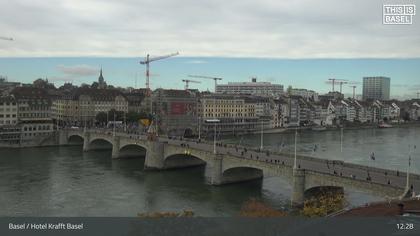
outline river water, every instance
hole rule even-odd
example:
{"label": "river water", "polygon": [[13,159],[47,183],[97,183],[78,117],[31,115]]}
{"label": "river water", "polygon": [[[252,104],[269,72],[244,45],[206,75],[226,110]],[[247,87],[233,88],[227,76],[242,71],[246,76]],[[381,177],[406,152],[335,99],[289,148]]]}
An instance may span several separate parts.
{"label": "river water", "polygon": [[[198,216],[238,216],[242,203],[251,198],[256,198],[276,208],[288,208],[290,199],[291,187],[289,183],[279,177],[266,178],[262,180],[223,186],[209,186],[205,184],[203,167],[199,167],[165,171],[144,171],[144,157],[128,159],[111,160],[111,150],[83,152],[81,146],[72,146],[68,147],[56,147],[13,149],[0,149],[0,216],[135,216],[141,212],[193,210]],[[402,129],[344,131],[343,155],[341,151],[339,131],[299,134],[298,152],[326,158],[343,158],[347,161],[364,164],[370,164],[388,168],[404,169],[408,144],[419,142],[419,128],[400,128]],[[294,134],[266,134],[263,138],[268,148],[276,149],[283,148],[284,153],[292,150]],[[355,190],[346,191],[348,204],[357,205],[381,199]],[[242,144],[259,144],[260,135],[249,135],[242,139]],[[413,170],[419,172],[418,149],[413,156]],[[373,149],[377,160],[373,164],[368,157]],[[319,147],[316,152],[312,152],[315,144]]]}

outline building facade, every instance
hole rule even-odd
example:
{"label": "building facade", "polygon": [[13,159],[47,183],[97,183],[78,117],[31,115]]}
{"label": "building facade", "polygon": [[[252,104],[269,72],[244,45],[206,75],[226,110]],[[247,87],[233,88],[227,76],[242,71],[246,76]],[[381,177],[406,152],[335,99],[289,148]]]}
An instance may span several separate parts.
{"label": "building facade", "polygon": [[198,99],[197,94],[188,90],[158,89],[153,92],[152,97],[153,105],[152,105],[154,117],[154,122],[157,127],[158,133],[162,133],[171,136],[186,136],[186,137],[194,135],[198,132]]}
{"label": "building facade", "polygon": [[51,108],[52,102],[46,90],[42,88],[28,87],[17,87],[10,93],[15,97],[18,108],[18,124],[20,131],[20,143],[23,144],[41,141],[46,138],[52,135],[54,131],[53,121],[51,115]]}
{"label": "building facade", "polygon": [[62,97],[53,101],[52,116],[61,126],[93,126],[96,122],[96,116],[102,112],[107,113],[112,110],[119,111],[126,113],[128,112],[128,102],[124,95],[119,90],[111,89],[78,88],[71,92],[63,95]]}
{"label": "building facade", "polygon": [[377,77],[364,77],[363,80],[363,100],[380,100],[382,101],[391,99],[390,98],[390,78],[388,77],[379,76]]}
{"label": "building facade", "polygon": [[0,126],[7,126],[16,125],[18,122],[18,107],[15,98],[12,96],[6,96],[4,97],[0,97]]}
{"label": "building facade", "polygon": [[269,82],[257,82],[257,78],[253,78],[251,82],[230,82],[227,84],[218,84],[216,87],[216,93],[229,94],[244,94],[260,96],[272,96],[277,97],[283,94],[283,89],[284,89],[283,85],[277,84],[272,84]]}

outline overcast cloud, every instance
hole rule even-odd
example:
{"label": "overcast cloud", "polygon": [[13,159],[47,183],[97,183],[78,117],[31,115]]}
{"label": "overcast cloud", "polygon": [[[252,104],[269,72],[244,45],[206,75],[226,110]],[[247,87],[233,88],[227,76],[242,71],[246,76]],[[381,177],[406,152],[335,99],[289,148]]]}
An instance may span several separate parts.
{"label": "overcast cloud", "polygon": [[[179,51],[182,56],[272,57],[289,58],[355,58],[360,57],[403,58],[420,56],[420,18],[418,13],[413,19],[414,25],[382,25],[382,5],[403,2],[399,1],[369,0],[321,0],[317,1],[301,0],[288,1],[272,0],[219,0],[207,1],[185,0],[49,0],[0,0],[0,36],[13,37],[16,41],[0,41],[0,56],[109,56],[113,57],[126,56],[143,56],[147,53],[154,55],[164,54]],[[402,1],[416,4],[419,1]]]}
{"label": "overcast cloud", "polygon": [[71,76],[86,76],[97,75],[98,73],[98,69],[94,67],[87,65],[78,65],[70,66],[61,65],[57,66],[57,69],[63,73],[63,74]]}

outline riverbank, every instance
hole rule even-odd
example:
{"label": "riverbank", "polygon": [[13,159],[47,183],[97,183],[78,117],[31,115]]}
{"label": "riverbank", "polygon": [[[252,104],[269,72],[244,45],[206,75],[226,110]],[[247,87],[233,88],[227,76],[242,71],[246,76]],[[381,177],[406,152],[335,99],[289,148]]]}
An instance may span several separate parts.
{"label": "riverbank", "polygon": [[[300,132],[319,132],[334,131],[341,130],[342,127],[344,131],[345,130],[354,130],[375,129],[384,129],[378,127],[378,124],[372,124],[370,125],[347,126],[341,127],[325,127],[325,129],[321,130],[313,130],[316,126],[305,127],[283,128],[279,128],[267,129],[262,132],[265,134],[271,134],[288,133],[292,133],[296,131],[296,128]],[[399,128],[416,127],[420,127],[420,122],[416,121],[412,122],[410,122],[402,123],[390,124],[393,126],[387,128],[385,129]],[[259,131],[252,132],[246,133],[249,134],[261,134],[261,133],[260,129]],[[229,136],[231,135],[226,135]]]}
{"label": "riverbank", "polygon": [[339,212],[331,216],[338,217],[350,217],[348,216],[357,217],[383,217],[390,216],[413,215],[420,215],[420,198],[413,198],[405,200],[395,200],[383,202],[368,203],[363,206],[357,207]]}

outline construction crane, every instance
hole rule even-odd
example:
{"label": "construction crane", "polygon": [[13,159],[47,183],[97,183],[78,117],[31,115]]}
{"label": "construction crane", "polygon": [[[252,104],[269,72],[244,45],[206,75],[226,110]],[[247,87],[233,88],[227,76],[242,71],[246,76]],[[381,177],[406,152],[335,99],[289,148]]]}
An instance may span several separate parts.
{"label": "construction crane", "polygon": [[342,86],[343,84],[347,84],[349,82],[346,80],[342,80],[333,78],[329,78],[331,79],[327,79],[329,80],[325,82],[328,84],[332,84],[332,92],[335,92],[335,84],[339,84],[340,86],[340,93],[342,93]]}
{"label": "construction crane", "polygon": [[358,87],[354,85],[348,87],[351,87],[353,90],[353,99],[355,99],[355,89]]}
{"label": "construction crane", "polygon": [[216,77],[205,76],[197,75],[188,75],[189,77],[196,78],[206,79],[210,79],[214,80],[215,85],[214,90],[214,91],[216,94],[217,80],[222,80],[222,78]]}
{"label": "construction crane", "polygon": [[150,63],[154,61],[160,60],[179,55],[179,52],[175,52],[177,53],[174,53],[162,56],[152,57],[148,54],[147,55],[145,59],[145,60],[139,62],[140,64],[145,65],[146,65],[146,96],[149,97],[150,103],[150,114],[152,117],[149,127],[148,132],[151,136],[149,138],[153,139],[157,132],[158,131],[157,122],[156,123],[156,129],[153,129],[154,118],[153,115],[153,103],[151,95],[152,95],[150,87]]}
{"label": "construction crane", "polygon": [[185,79],[181,81],[185,82],[185,90],[188,90],[189,88],[189,83],[201,83],[201,82],[193,80],[191,80]]}
{"label": "construction crane", "polygon": [[[145,59],[146,60],[140,61],[140,64],[145,65],[146,65],[146,84],[147,96],[151,97],[150,82],[150,63],[154,61],[165,59],[174,56],[179,55],[179,52],[175,52],[177,53],[174,53],[167,55],[155,57],[150,57],[150,55],[148,53],[147,55]],[[152,114],[152,99],[150,99],[150,114]]]}
{"label": "construction crane", "polygon": [[350,81],[348,83],[353,90],[353,99],[355,99],[355,91],[357,87],[356,85],[361,83],[358,82]]}
{"label": "construction crane", "polygon": [[140,61],[140,64],[145,65],[146,65],[146,88],[149,92],[150,88],[150,64],[151,62],[164,59],[178,55],[179,55],[179,52],[175,52],[177,53],[174,53],[167,55],[155,57],[150,57],[150,56],[148,53],[147,55],[145,59],[146,60]]}
{"label": "construction crane", "polygon": [[4,37],[0,36],[0,40],[4,40],[13,41],[13,38],[8,37]]}

